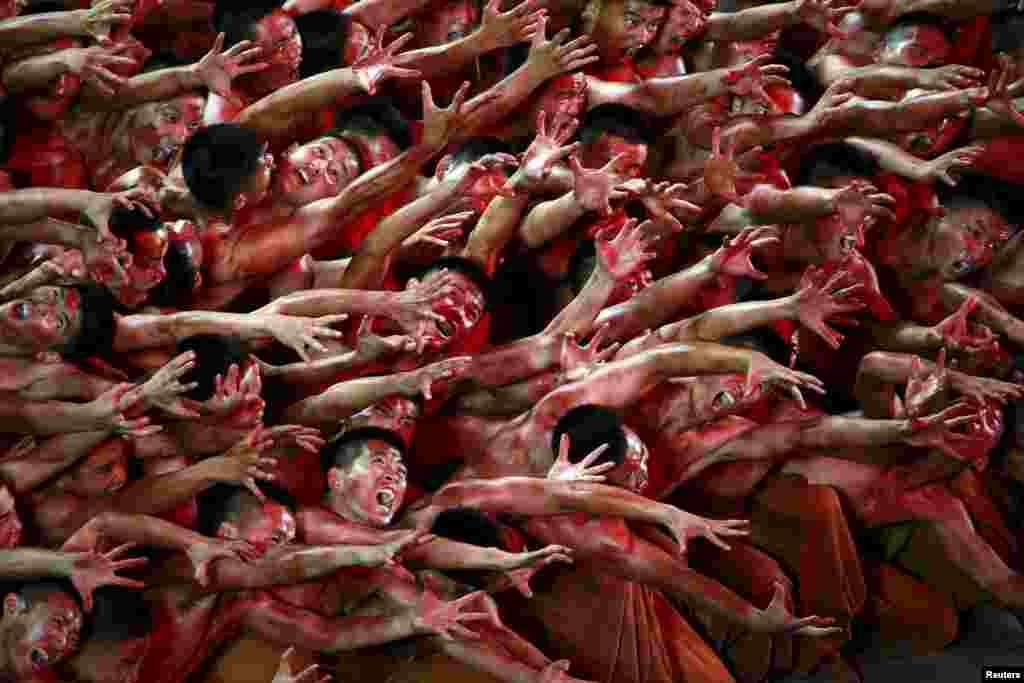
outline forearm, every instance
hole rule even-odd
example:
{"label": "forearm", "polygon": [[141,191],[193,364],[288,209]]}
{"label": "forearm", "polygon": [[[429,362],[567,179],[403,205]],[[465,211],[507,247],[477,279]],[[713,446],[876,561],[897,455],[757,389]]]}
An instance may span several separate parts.
{"label": "forearm", "polygon": [[593,328],[594,321],[604,308],[616,285],[616,281],[599,262],[584,287],[579,293],[565,308],[560,311],[544,330],[544,334],[557,335],[570,334],[582,338],[587,336]]}
{"label": "forearm", "polygon": [[959,308],[967,298],[974,296],[978,302],[974,315],[977,321],[990,327],[994,331],[1004,335],[1017,346],[1024,346],[1024,322],[1009,312],[993,297],[988,293],[957,283],[946,283],[942,290],[942,299],[948,311],[952,312]]}
{"label": "forearm", "polygon": [[48,54],[19,60],[6,67],[3,71],[2,79],[4,87],[12,94],[43,89],[52,81],[67,71],[68,67],[61,55],[62,50]]}
{"label": "forearm", "polygon": [[491,200],[476,226],[470,234],[463,256],[480,265],[488,272],[493,273],[502,251],[509,241],[515,236],[528,202],[528,197],[518,195],[513,197],[498,196]]}
{"label": "forearm", "polygon": [[843,448],[882,446],[896,443],[909,434],[910,422],[905,420],[857,418],[830,416],[800,430],[794,450],[796,454],[819,449],[825,449],[840,456]]}
{"label": "forearm", "polygon": [[429,542],[412,549],[403,555],[403,564],[411,568],[446,570],[481,570],[502,571],[510,569],[515,555],[496,548],[488,548],[456,541],[442,537],[437,537]]}
{"label": "forearm", "polygon": [[0,579],[7,580],[37,580],[43,578],[70,578],[74,568],[74,561],[79,558],[79,554],[31,548],[15,548],[0,552]]}
{"label": "forearm", "polygon": [[705,35],[708,40],[729,41],[752,40],[793,25],[799,22],[795,1],[760,6],[730,13],[715,12],[708,18]]}
{"label": "forearm", "polygon": [[211,587],[221,590],[258,589],[281,585],[291,585],[315,580],[331,574],[344,567],[361,566],[378,566],[384,564],[390,557],[393,550],[383,545],[367,546],[332,545],[321,547],[312,547],[295,550],[285,550],[246,564],[234,559],[220,559],[213,565],[211,573]]}
{"label": "forearm", "polygon": [[527,379],[503,386],[480,389],[455,397],[455,409],[457,413],[484,416],[500,416],[513,417],[527,411],[542,398],[565,382],[565,376],[561,371],[547,370]]}
{"label": "forearm", "polygon": [[841,75],[841,79],[851,79],[856,81],[858,92],[893,89],[897,88],[907,90],[927,87],[927,70],[910,67],[874,64],[862,67],[855,67],[844,70]]}
{"label": "forearm", "polygon": [[623,303],[605,309],[599,314],[595,323],[597,327],[609,325],[608,337],[610,341],[624,342],[646,330],[662,324],[674,318],[689,304],[694,300],[699,291],[715,279],[716,274],[711,268],[711,256],[686,270],[659,280]]}
{"label": "forearm", "polygon": [[109,433],[105,431],[92,431],[54,436],[40,443],[31,453],[29,457],[0,463],[0,477],[14,494],[23,494],[32,491],[56,475],[66,470],[88,454],[91,450],[109,437]]}
{"label": "forearm", "polygon": [[290,385],[310,387],[336,381],[340,374],[357,375],[360,368],[369,366],[371,362],[365,359],[356,351],[348,351],[330,357],[309,362],[299,362],[263,369],[262,374],[265,378],[272,378]]}
{"label": "forearm", "polygon": [[639,83],[614,83],[588,78],[589,90],[587,109],[592,109],[602,104],[612,103],[624,105],[656,116],[673,116],[713,98],[727,93],[726,78],[729,70],[719,69],[685,76],[647,79]]}
{"label": "forearm", "polygon": [[890,137],[895,134],[913,132],[929,128],[944,119],[954,117],[972,107],[972,97],[968,91],[951,91],[923,96],[897,102],[891,102],[876,100],[862,100],[849,107],[847,116],[840,115],[842,122],[834,127],[835,133],[857,136]]}
{"label": "forearm", "polygon": [[355,379],[338,383],[323,393],[309,397],[290,406],[286,412],[286,420],[293,423],[318,426],[339,421],[383,399],[397,394],[410,395],[404,373],[375,377]]}
{"label": "forearm", "polygon": [[559,336],[541,333],[530,337],[514,341],[474,357],[469,369],[462,375],[462,379],[478,387],[501,387],[530,377],[558,365],[562,340]]}
{"label": "forearm", "polygon": [[76,224],[52,218],[45,218],[31,222],[13,225],[0,225],[0,241],[6,241],[15,242],[19,241],[55,244],[77,249],[81,247],[86,239],[97,239],[97,232],[93,229]]}
{"label": "forearm", "polygon": [[1006,0],[894,0],[895,17],[901,17],[909,14],[920,13],[932,14],[959,20],[968,20],[976,16],[993,14],[1006,7]]}
{"label": "forearm", "polygon": [[581,218],[588,212],[576,199],[574,193],[570,191],[557,199],[540,203],[530,210],[519,229],[519,234],[526,246],[532,249],[539,248],[565,233]]}
{"label": "forearm", "polygon": [[338,105],[344,98],[363,93],[355,71],[350,68],[339,68],[315,75],[289,85],[264,97],[240,112],[236,122],[253,130],[265,137],[277,137],[288,132],[293,117],[306,115],[311,111],[317,111]]}
{"label": "forearm", "polygon": [[655,333],[662,343],[692,341],[714,342],[726,337],[737,335],[783,320],[794,319],[797,315],[797,305],[793,295],[772,300],[732,304],[711,309],[697,316],[664,326]]}
{"label": "forearm", "polygon": [[248,340],[272,336],[263,318],[256,314],[243,314],[201,311],[189,311],[167,315],[135,314],[117,319],[114,340],[114,350],[119,352],[170,346],[185,338],[201,334],[235,336]]}
{"label": "forearm", "polygon": [[748,195],[745,202],[749,215],[755,223],[765,225],[808,222],[818,218],[832,214],[835,210],[833,199],[839,191],[806,186],[788,190],[779,190],[762,185]]}
{"label": "forearm", "polygon": [[109,509],[128,515],[155,515],[163,513],[190,500],[216,483],[218,479],[211,475],[210,468],[212,458],[166,475],[146,477],[126,487],[114,496]]}
{"label": "forearm", "polygon": [[933,327],[927,327],[908,322],[901,322],[893,324],[877,323],[867,323],[873,340],[881,350],[886,351],[906,353],[918,353],[936,351],[942,347],[944,342],[942,335]]}
{"label": "forearm", "polygon": [[490,52],[493,49],[482,40],[482,33],[478,30],[472,34],[451,42],[419,49],[403,53],[402,68],[419,70],[422,79],[430,79],[460,72],[472,63],[474,59]]}
{"label": "forearm", "polygon": [[872,156],[878,163],[883,170],[888,171],[910,180],[922,181],[926,178],[924,173],[926,162],[908,153],[893,143],[883,140],[858,137],[850,137],[845,140],[846,143]]}
{"label": "forearm", "polygon": [[95,517],[77,532],[75,536],[84,533],[99,538],[109,539],[121,543],[135,543],[139,545],[187,552],[191,546],[208,543],[208,538],[181,526],[150,515],[138,514],[125,514],[117,512],[105,512]]}
{"label": "forearm", "polygon": [[[465,117],[463,126],[453,134],[451,142],[456,143],[480,134],[486,129],[501,122],[523,105],[533,93],[545,83],[547,77],[539,74],[528,62],[488,90],[467,102],[466,107],[471,113]],[[484,98],[490,98],[494,92],[498,96],[477,107],[477,102]]]}
{"label": "forearm", "polygon": [[104,426],[104,422],[89,403],[75,403],[60,401],[25,401],[9,394],[6,401],[0,401],[0,430],[11,432],[41,436],[48,436],[67,433],[94,431]]}
{"label": "forearm", "polygon": [[31,15],[11,18],[0,22],[0,54],[20,48],[49,42],[68,36],[84,35],[85,20],[88,14],[88,9],[58,12],[47,12]]}
{"label": "forearm", "polygon": [[111,110],[124,110],[149,102],[169,100],[188,93],[202,89],[205,85],[195,69],[194,65],[157,70],[132,77],[118,88],[116,97],[90,97],[80,96],[80,102],[85,109],[106,111]]}
{"label": "forearm", "polygon": [[13,224],[12,229],[17,229],[17,224],[29,224],[53,215],[76,214],[87,210],[91,202],[96,200],[100,195],[91,191],[54,188],[30,188],[0,193],[0,225]]}
{"label": "forearm", "polygon": [[259,312],[306,317],[318,317],[343,313],[378,315],[386,316],[395,304],[396,293],[380,290],[348,289],[315,289],[298,292],[280,297],[259,310]]}

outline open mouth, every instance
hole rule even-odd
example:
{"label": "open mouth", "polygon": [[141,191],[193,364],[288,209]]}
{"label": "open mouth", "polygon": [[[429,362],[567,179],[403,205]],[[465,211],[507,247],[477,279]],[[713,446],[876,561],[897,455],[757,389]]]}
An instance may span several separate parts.
{"label": "open mouth", "polygon": [[394,504],[395,498],[395,493],[389,489],[381,489],[376,496],[376,501],[383,512],[390,513]]}
{"label": "open mouth", "polygon": [[295,173],[299,178],[303,185],[309,185],[312,179],[308,171],[304,168],[298,168]]}

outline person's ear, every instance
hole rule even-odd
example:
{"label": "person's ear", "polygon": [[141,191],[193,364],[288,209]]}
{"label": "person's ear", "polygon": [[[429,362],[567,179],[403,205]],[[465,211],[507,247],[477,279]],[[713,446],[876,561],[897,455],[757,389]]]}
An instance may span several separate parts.
{"label": "person's ear", "polygon": [[229,522],[222,522],[215,533],[218,538],[229,539],[235,540],[240,538],[240,533],[236,525]]}

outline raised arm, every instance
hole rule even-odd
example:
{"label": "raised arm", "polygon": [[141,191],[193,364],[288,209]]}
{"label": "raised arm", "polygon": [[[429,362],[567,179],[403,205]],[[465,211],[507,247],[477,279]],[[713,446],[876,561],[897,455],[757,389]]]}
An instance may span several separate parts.
{"label": "raised arm", "polygon": [[32,447],[21,456],[0,462],[0,479],[16,494],[25,494],[72,466],[111,435],[107,430],[56,435],[37,444],[34,439],[22,442]]}
{"label": "raised arm", "polygon": [[28,46],[49,42],[66,36],[79,36],[99,39],[106,36],[112,27],[129,22],[131,18],[132,3],[127,0],[105,0],[86,10],[47,12],[7,19],[0,22],[0,54],[8,50],[12,51]]}
{"label": "raised arm", "polygon": [[822,32],[831,35],[839,33],[837,24],[845,14],[851,12],[854,8],[832,9],[829,4],[823,0],[794,0],[790,2],[770,4],[730,13],[715,12],[710,15],[706,24],[705,33],[706,39],[720,41],[731,41],[752,40],[800,23],[806,23]]}

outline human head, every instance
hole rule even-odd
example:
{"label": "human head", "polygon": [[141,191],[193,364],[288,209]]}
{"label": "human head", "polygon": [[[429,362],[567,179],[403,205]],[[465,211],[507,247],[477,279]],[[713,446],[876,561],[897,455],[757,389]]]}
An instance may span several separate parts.
{"label": "human head", "polygon": [[173,162],[185,141],[201,124],[204,99],[200,94],[190,93],[169,99],[145,103],[129,109],[120,121],[115,142],[133,162],[139,165],[151,165],[167,170]]}
{"label": "human head", "polygon": [[199,528],[202,533],[219,538],[245,541],[264,552],[270,548],[286,545],[294,540],[297,528],[294,514],[296,499],[286,491],[268,482],[261,481],[256,484],[267,500],[261,501],[247,489],[224,484],[217,484],[200,496]]}
{"label": "human head", "polygon": [[590,0],[583,11],[583,22],[584,32],[590,35],[596,44],[603,63],[611,65],[625,57],[634,55],[654,40],[665,18],[667,11],[666,3],[655,0]]}
{"label": "human head", "polygon": [[952,40],[942,19],[930,15],[916,14],[904,17],[888,29],[880,46],[877,60],[880,64],[916,68],[938,67],[947,64],[952,48]]}
{"label": "human head", "polygon": [[105,289],[89,284],[73,287],[41,287],[32,291],[29,295],[0,304],[0,343],[27,352],[57,351],[66,357],[85,357],[110,349],[114,328],[113,299]]}
{"label": "human head", "polygon": [[361,166],[361,172],[367,171],[398,156],[402,151],[411,147],[413,140],[412,130],[409,121],[397,108],[388,96],[374,96],[363,101],[358,105],[338,110],[335,116],[335,129],[326,135],[332,135],[349,143],[356,150]]}
{"label": "human head", "polygon": [[534,127],[539,115],[542,111],[547,114],[549,121],[560,114],[575,119],[584,113],[588,89],[586,77],[581,71],[561,75],[551,80],[546,88],[536,97],[531,100],[525,119]]}
{"label": "human head", "polygon": [[646,161],[650,142],[647,134],[653,127],[644,114],[625,106],[614,104],[603,104],[587,112],[582,121],[578,130],[579,138],[583,145],[580,156],[581,163],[588,168],[600,168],[621,154],[626,154],[629,161],[622,168],[626,176],[639,177]]}
{"label": "human head", "polygon": [[571,409],[561,417],[552,432],[551,445],[553,453],[559,453],[562,435],[568,435],[570,440],[569,461],[573,463],[579,462],[599,447],[607,444],[608,448],[593,464],[612,462],[617,466],[606,474],[608,482],[641,493],[646,485],[648,452],[646,447],[635,432],[623,424],[621,418],[613,411],[600,405],[586,404]]}
{"label": "human head", "polygon": [[439,259],[429,266],[418,279],[414,278],[407,282],[406,289],[432,286],[438,278],[446,277],[451,280],[451,290],[448,296],[432,305],[433,310],[443,317],[444,321],[431,321],[426,336],[428,348],[435,350],[454,345],[465,340],[485,315],[490,287],[490,278],[478,265],[462,257],[451,256]]}
{"label": "human head", "polygon": [[37,680],[76,650],[82,625],[82,613],[73,588],[62,583],[46,581],[25,584],[18,589],[7,593],[4,598],[3,618],[0,622],[0,644],[4,649],[2,656],[6,661],[6,673],[13,674],[15,680]]}
{"label": "human head", "polygon": [[293,144],[281,155],[278,168],[273,178],[274,197],[283,203],[297,208],[321,199],[337,195],[361,173],[358,156],[350,144],[338,137],[324,136],[301,145]]}
{"label": "human head", "polygon": [[652,46],[655,53],[662,55],[668,55],[677,54],[688,41],[703,32],[707,18],[707,13],[700,5],[689,0],[676,0],[668,7],[665,18],[658,35]]}
{"label": "human head", "polygon": [[217,2],[213,17],[215,29],[225,34],[225,46],[229,47],[248,39],[261,49],[261,60],[269,64],[268,69],[244,75],[235,80],[236,86],[256,97],[265,95],[298,81],[300,76],[300,65],[303,55],[303,42],[294,20],[280,9],[281,0],[262,0],[252,3],[239,3]]}
{"label": "human head", "polygon": [[145,656],[149,650],[153,628],[153,621],[150,609],[140,591],[114,586],[104,586],[93,592],[93,608],[82,636],[82,645],[78,652],[68,660],[66,667],[80,683],[137,683]]}
{"label": "human head", "polygon": [[459,40],[471,34],[479,22],[480,16],[479,6],[477,0],[435,0],[414,17],[410,29],[414,36],[411,49],[434,47]]}
{"label": "human head", "polygon": [[255,132],[240,125],[228,123],[211,125],[198,129],[186,142],[182,155],[182,172],[188,189],[202,207],[214,212],[227,213],[245,206],[257,204],[264,198],[270,185],[274,166],[273,155],[269,154],[266,142]]}
{"label": "human head", "polygon": [[128,447],[126,442],[120,439],[113,439],[102,442],[92,449],[86,457],[58,479],[57,484],[62,491],[84,498],[95,498],[114,494],[123,488],[128,482]]}
{"label": "human head", "polygon": [[995,209],[995,203],[968,192],[960,191],[942,199],[944,214],[932,217],[929,238],[925,243],[922,264],[928,272],[939,273],[944,280],[958,280],[989,265],[993,258],[996,250],[1009,236],[1009,227],[1003,215]]}
{"label": "human head", "polygon": [[407,449],[411,443],[417,422],[421,414],[420,404],[405,396],[393,395],[375,403],[342,421],[338,435],[370,427],[381,429],[398,435]]}
{"label": "human head", "polygon": [[351,64],[361,53],[357,53],[350,59],[346,59],[346,48],[351,36],[354,23],[350,15],[330,9],[324,9],[293,17],[302,45],[302,53],[298,76],[303,79]]}
{"label": "human head", "polygon": [[[435,171],[435,175],[440,181],[451,173],[461,171],[463,165],[470,165],[489,154],[511,153],[511,148],[499,139],[490,137],[474,137],[465,141],[455,151],[441,159]],[[504,167],[495,166],[479,177],[463,196],[449,207],[449,212],[473,211],[478,216],[482,214],[493,199],[498,196],[509,177]]]}
{"label": "human head", "polygon": [[326,479],[325,502],[334,512],[351,521],[382,528],[390,524],[403,502],[407,483],[407,472],[403,457],[406,445],[399,434],[375,427],[366,427],[344,433],[325,446],[321,452],[321,466]]}
{"label": "human head", "polygon": [[193,295],[201,289],[203,281],[201,272],[204,255],[203,244],[192,222],[184,220],[163,224],[169,236],[169,243],[163,262],[166,273],[162,281],[149,291],[148,303],[155,306],[163,307],[184,308],[190,303]]}
{"label": "human head", "polygon": [[193,370],[182,377],[182,382],[196,382],[197,386],[184,396],[196,401],[205,402],[213,397],[216,389],[216,379],[218,375],[224,377],[232,365],[237,365],[241,371],[250,363],[250,355],[243,350],[240,339],[236,337],[204,334],[191,336],[178,343],[178,354],[190,351],[195,354]]}
{"label": "human head", "polygon": [[111,232],[117,237],[126,241],[131,255],[131,264],[125,268],[128,278],[111,284],[111,291],[120,302],[128,306],[136,306],[145,301],[149,291],[163,280],[166,275],[164,259],[168,250],[169,240],[168,232],[160,220],[138,208],[132,207],[115,206],[111,213],[109,224]]}
{"label": "human head", "polygon": [[674,385],[673,398],[665,402],[660,421],[666,430],[681,431],[693,428],[716,419],[742,412],[762,397],[762,392],[757,388],[748,394],[745,390],[746,378],[741,374],[721,374],[719,375],[705,375],[686,378]]}

